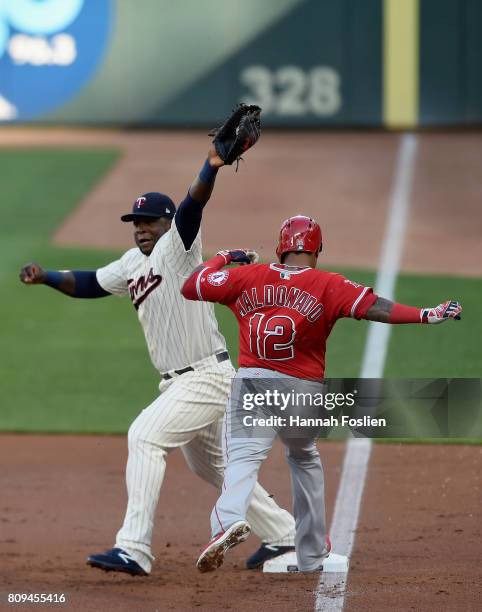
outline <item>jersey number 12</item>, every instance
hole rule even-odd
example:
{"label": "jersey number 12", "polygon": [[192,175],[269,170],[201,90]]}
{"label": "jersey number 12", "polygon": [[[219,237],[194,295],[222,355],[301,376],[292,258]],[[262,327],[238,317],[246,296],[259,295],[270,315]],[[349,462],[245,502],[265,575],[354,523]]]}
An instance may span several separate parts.
{"label": "jersey number 12", "polygon": [[295,323],[291,317],[282,315],[277,315],[268,317],[264,314],[256,313],[249,320],[250,351],[261,359],[272,360],[288,360],[294,358]]}

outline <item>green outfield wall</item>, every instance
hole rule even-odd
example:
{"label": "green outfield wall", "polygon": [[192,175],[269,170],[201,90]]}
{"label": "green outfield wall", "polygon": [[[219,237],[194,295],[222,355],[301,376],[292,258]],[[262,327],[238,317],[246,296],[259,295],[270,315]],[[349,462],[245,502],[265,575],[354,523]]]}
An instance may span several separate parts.
{"label": "green outfield wall", "polygon": [[213,126],[240,100],[262,105],[264,125],[301,127],[314,126],[411,127],[421,125],[481,123],[482,119],[482,1],[474,0],[205,0],[4,0],[0,5],[0,123],[25,122],[75,124],[153,125],[179,127]]}
{"label": "green outfield wall", "polygon": [[453,124],[467,124],[480,123],[482,119],[482,2],[478,0],[421,0],[420,26],[423,33],[420,46],[420,97],[419,120],[422,125]]}

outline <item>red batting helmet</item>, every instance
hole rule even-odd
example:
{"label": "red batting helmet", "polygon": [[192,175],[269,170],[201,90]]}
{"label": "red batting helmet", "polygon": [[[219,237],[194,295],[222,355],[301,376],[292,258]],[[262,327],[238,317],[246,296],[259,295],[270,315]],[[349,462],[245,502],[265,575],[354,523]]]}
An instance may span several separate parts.
{"label": "red batting helmet", "polygon": [[287,219],[282,224],[276,253],[280,261],[283,254],[290,252],[305,252],[318,254],[322,248],[322,239],[321,228],[315,220],[306,216],[299,215]]}

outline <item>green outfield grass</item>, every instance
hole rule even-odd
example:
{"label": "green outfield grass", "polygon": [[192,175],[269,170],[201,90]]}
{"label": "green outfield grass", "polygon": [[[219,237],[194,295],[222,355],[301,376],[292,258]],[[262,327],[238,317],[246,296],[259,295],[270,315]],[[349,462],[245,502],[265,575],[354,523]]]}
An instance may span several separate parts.
{"label": "green outfield grass", "polygon": [[393,326],[384,376],[402,378],[424,378],[438,377],[459,378],[482,378],[482,323],[480,317],[482,290],[482,279],[457,278],[456,277],[401,275],[398,280],[396,291],[396,298],[399,302],[421,306],[434,306],[448,299],[457,299],[463,306],[462,320],[436,325],[403,325]]}
{"label": "green outfield grass", "polygon": [[[0,198],[2,213],[0,228],[0,276],[3,298],[0,305],[0,341],[2,352],[0,363],[0,430],[26,432],[125,432],[133,418],[157,396],[158,375],[149,361],[141,329],[129,300],[112,297],[96,300],[74,300],[46,287],[26,287],[19,282],[18,273],[22,265],[33,260],[47,267],[95,269],[117,257],[117,252],[59,248],[50,245],[51,236],[57,226],[113,164],[118,155],[115,151],[83,150],[12,151],[0,151]],[[463,322],[436,327],[401,326],[394,331],[390,345],[386,374],[395,377],[479,377],[482,370],[480,343],[482,328],[476,300],[481,291],[482,281],[404,276],[398,281],[397,296],[399,300],[421,305],[435,304],[448,297],[458,298],[465,307]],[[368,323],[346,320],[337,324],[328,344],[327,377],[357,377]],[[217,315],[233,359],[237,357],[237,331],[233,315],[225,307],[218,307]],[[369,285],[375,281],[371,272],[340,270],[352,279]]]}

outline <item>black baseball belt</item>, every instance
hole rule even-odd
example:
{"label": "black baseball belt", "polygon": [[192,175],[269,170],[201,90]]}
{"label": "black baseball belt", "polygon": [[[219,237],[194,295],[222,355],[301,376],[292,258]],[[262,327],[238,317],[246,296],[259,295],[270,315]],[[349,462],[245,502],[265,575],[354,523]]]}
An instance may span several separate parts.
{"label": "black baseball belt", "polygon": [[[217,362],[220,363],[225,361],[229,359],[229,355],[227,351],[225,351],[215,355]],[[175,374],[180,375],[188,372],[195,371],[195,367],[189,366],[179,370],[174,370]],[[168,380],[174,377],[167,373],[162,376],[162,379]]]}

